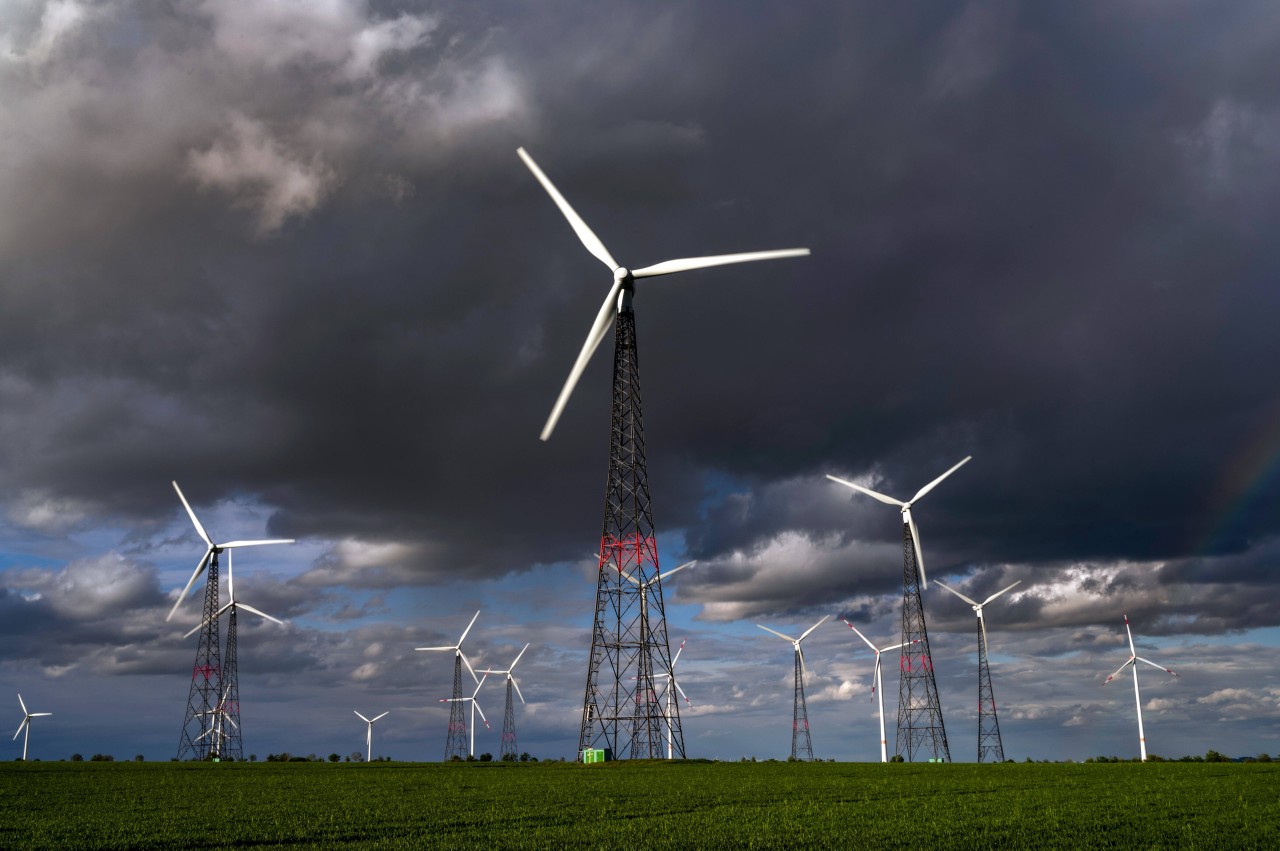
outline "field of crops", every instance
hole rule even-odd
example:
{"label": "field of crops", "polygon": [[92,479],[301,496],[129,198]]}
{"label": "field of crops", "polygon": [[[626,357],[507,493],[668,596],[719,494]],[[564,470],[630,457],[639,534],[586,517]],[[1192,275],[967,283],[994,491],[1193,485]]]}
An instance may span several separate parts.
{"label": "field of crops", "polygon": [[360,764],[12,763],[0,764],[0,848],[162,848],[278,846],[558,848],[565,847],[913,848],[1040,847],[1280,848],[1280,764],[1009,764],[999,765],[718,763],[504,764]]}

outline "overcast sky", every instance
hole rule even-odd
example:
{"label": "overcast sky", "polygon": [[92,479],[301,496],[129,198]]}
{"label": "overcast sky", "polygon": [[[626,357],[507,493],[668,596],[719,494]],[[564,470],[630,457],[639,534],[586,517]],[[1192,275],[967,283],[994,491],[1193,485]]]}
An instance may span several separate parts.
{"label": "overcast sky", "polygon": [[[549,443],[537,436],[611,281],[514,153],[523,144],[624,266],[637,267],[676,257],[807,245],[813,256],[641,281],[635,304],[651,488],[663,566],[700,560],[666,586],[672,644],[683,640],[686,751],[697,757],[786,757],[790,747],[791,648],[753,624],[800,632],[827,613],[845,616],[881,644],[899,640],[902,571],[899,515],[827,480],[829,472],[904,499],[967,454],[974,457],[916,509],[929,574],[978,597],[1022,581],[987,612],[1005,754],[1016,759],[1138,754],[1133,698],[1126,682],[1102,684],[1127,657],[1122,612],[1134,623],[1139,653],[1182,674],[1142,670],[1148,747],[1155,754],[1280,751],[1280,474],[1280,286],[1280,11],[1272,0],[1040,2],[409,3],[356,0],[180,0],[168,4],[19,0],[0,6],[0,705],[16,729],[19,691],[34,712],[33,759],[97,753],[167,759],[178,751],[200,597],[163,621],[204,548],[168,483],[176,478],[214,538],[297,537],[296,545],[240,552],[239,596],[289,625],[240,621],[241,697],[245,753],[362,751],[365,727],[351,712],[391,712],[375,729],[375,753],[434,760],[444,754],[451,659],[412,648],[453,642],[477,609],[483,611],[465,646],[476,663],[503,665],[531,641],[517,672],[529,705],[517,709],[521,750],[573,758],[587,667],[608,440],[610,341],[600,348]],[[869,651],[836,618],[806,641],[814,753],[827,759],[878,759]],[[931,584],[924,601],[953,758],[976,759],[976,642],[972,611]],[[498,751],[503,692],[486,684],[477,750]],[[885,676],[891,748],[898,687],[891,663]]]}

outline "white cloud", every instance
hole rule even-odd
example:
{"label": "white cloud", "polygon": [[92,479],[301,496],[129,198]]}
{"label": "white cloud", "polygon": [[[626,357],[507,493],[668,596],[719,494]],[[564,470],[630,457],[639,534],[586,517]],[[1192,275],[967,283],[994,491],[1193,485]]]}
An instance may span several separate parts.
{"label": "white cloud", "polygon": [[225,137],[214,142],[208,149],[189,152],[188,160],[190,173],[201,187],[224,190],[234,195],[238,203],[256,209],[259,232],[265,234],[278,230],[288,218],[305,215],[315,209],[334,186],[336,175],[317,153],[307,155],[293,153],[271,135],[264,124],[240,114],[232,114]]}
{"label": "white cloud", "polygon": [[129,610],[154,605],[159,601],[154,568],[135,563],[114,551],[101,556],[74,561],[57,570],[35,568],[11,571],[4,577],[6,586],[26,592],[36,592],[46,600],[55,613],[71,619],[86,620],[116,615]]}

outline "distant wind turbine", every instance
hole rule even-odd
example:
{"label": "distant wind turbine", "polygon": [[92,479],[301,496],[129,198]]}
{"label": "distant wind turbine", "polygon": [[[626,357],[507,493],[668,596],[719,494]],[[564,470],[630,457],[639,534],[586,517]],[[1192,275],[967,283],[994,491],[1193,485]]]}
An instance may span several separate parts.
{"label": "distant wind turbine", "polygon": [[[464,700],[462,690],[461,669],[464,664],[478,687],[481,682],[468,659],[461,649],[462,644],[481,613],[478,610],[455,645],[432,647],[417,647],[416,651],[453,651],[455,655],[452,701],[455,705],[451,708],[445,755],[446,759],[455,756],[462,757],[466,741],[466,730],[467,724],[460,703]],[[474,741],[474,730],[470,738]],[[474,723],[474,713],[471,722]]]}
{"label": "distant wind turbine", "polygon": [[1178,674],[1156,663],[1141,657],[1137,657],[1130,627],[1126,612],[1124,617],[1129,646],[1131,653],[1129,659],[1104,681],[1104,686],[1109,683],[1127,667],[1132,667],[1139,737],[1141,760],[1145,762],[1147,758],[1146,742],[1143,724],[1136,662],[1142,662],[1165,672],[1176,678]]}
{"label": "distant wind turbine", "polygon": [[807,707],[804,690],[804,680],[807,673],[801,644],[803,640],[819,626],[830,618],[828,614],[808,629],[798,638],[794,638],[760,624],[755,624],[760,628],[793,644],[794,656],[795,684],[793,706],[793,722],[791,760],[801,759],[800,752],[807,754],[806,761],[814,761],[811,738],[807,715]]}
{"label": "distant wind turbine", "polygon": [[514,758],[518,750],[517,738],[515,728],[512,694],[513,688],[521,703],[525,705],[525,701],[512,672],[529,646],[527,642],[506,670],[483,669],[479,672],[486,675],[493,674],[501,674],[506,676],[506,686],[504,720],[501,742],[501,749],[500,758],[510,757]]}
{"label": "distant wind turbine", "polygon": [[877,649],[848,619],[843,622],[860,637],[875,654],[872,694],[873,699],[879,698],[879,709],[878,713],[879,721],[881,763],[887,763],[887,743],[884,718],[881,653],[897,649],[904,645],[898,644]]}
{"label": "distant wind turbine", "polygon": [[16,742],[17,737],[25,732],[22,761],[27,761],[30,726],[31,719],[35,717],[44,717],[53,715],[49,712],[30,712],[25,705],[25,704],[19,692],[18,697],[24,716],[22,721],[13,738]]}
{"label": "distant wind turbine", "polygon": [[373,723],[389,714],[389,710],[371,719],[367,718],[357,711],[354,713],[367,723],[367,750],[368,754],[366,762],[372,762],[371,754],[372,730]]}
{"label": "distant wind turbine", "polygon": [[486,718],[478,703],[477,697],[478,693],[487,677],[487,675],[480,679],[473,694],[469,697],[465,697],[444,699],[440,699],[439,702],[444,702],[461,703],[470,702],[471,706],[470,740],[469,755],[474,757],[474,741],[475,729],[474,720],[476,712],[478,711],[486,728],[490,729]]}

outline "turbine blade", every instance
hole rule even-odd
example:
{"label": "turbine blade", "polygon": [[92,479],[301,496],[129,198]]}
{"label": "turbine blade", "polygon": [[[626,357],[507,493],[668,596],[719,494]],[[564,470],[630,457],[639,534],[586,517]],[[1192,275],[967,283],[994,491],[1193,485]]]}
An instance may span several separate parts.
{"label": "turbine blade", "polygon": [[516,692],[520,699],[522,704],[525,704],[525,699],[524,699],[518,684],[518,681],[512,676],[509,673],[508,675]]}
{"label": "turbine blade", "polygon": [[755,624],[760,628],[777,636],[785,639],[794,643],[795,639],[792,638],[777,631],[762,625]]}
{"label": "turbine blade", "polygon": [[524,148],[519,147],[517,153],[552,198],[589,252],[612,270],[617,269],[619,265],[610,254],[601,241],[587,225],[537,165]]}
{"label": "turbine blade", "polygon": [[219,545],[220,549],[229,549],[252,546],[279,544],[291,544],[295,542],[295,539],[269,539],[267,540],[257,540],[235,541]]}
{"label": "turbine blade", "polygon": [[987,598],[982,605],[984,606],[1013,588],[1019,584],[1022,580],[1018,580]]}
{"label": "turbine blade", "polygon": [[489,725],[481,707],[473,697],[472,701],[473,705],[482,718],[482,720],[485,724],[486,728],[489,728]]}
{"label": "turbine blade", "polygon": [[1134,664],[1136,657],[1132,656],[1112,674],[1105,679],[1104,686],[1110,682],[1117,676],[1127,667]]}
{"label": "turbine blade", "polygon": [[773,250],[687,258],[665,261],[630,272],[637,279],[730,264],[803,256],[808,256],[811,251],[807,248]]}
{"label": "turbine blade", "polygon": [[196,530],[200,536],[211,549],[214,544],[201,524],[193,511],[176,481],[172,481],[173,486],[186,510]]}
{"label": "turbine blade", "polygon": [[989,648],[985,623],[985,618],[979,617],[979,626],[982,637],[984,654],[989,658]]}
{"label": "turbine blade", "polygon": [[[31,713],[29,717],[39,717],[52,716],[53,713],[49,712],[37,712],[35,713]],[[1169,673],[1174,673],[1170,671]]]}
{"label": "turbine blade", "polygon": [[520,652],[510,666],[506,673],[510,674],[512,670],[516,667],[521,658],[530,645],[529,643],[526,643]]}
{"label": "turbine blade", "polygon": [[19,735],[21,735],[24,729],[29,723],[30,715],[25,716],[19,727],[15,733],[13,740],[17,739]]}
{"label": "turbine blade", "polygon": [[968,597],[939,580],[935,580],[935,583],[972,606],[979,607],[977,603]]}
{"label": "turbine blade", "polygon": [[664,580],[666,579],[675,573],[690,567],[696,566],[698,560],[692,560],[670,570],[659,574],[659,578]]}
{"label": "turbine blade", "polygon": [[1133,640],[1129,622],[1127,616],[1127,611],[1124,615],[1124,618],[1128,640],[1131,651],[1131,657],[1136,657],[1136,651]]}
{"label": "turbine blade", "polygon": [[457,649],[455,646],[443,646],[441,647],[418,647],[414,649],[417,651],[453,651]]}
{"label": "turbine blade", "polygon": [[371,720],[370,723],[376,722],[377,721],[389,714],[389,711],[385,711]]}
{"label": "turbine blade", "polygon": [[280,620],[244,603],[236,603],[237,607],[244,609],[261,617],[281,625],[285,625],[284,621]]}
{"label": "turbine blade", "polygon": [[638,580],[631,574],[622,572],[618,566],[612,562],[610,562],[610,566],[614,569],[619,572],[620,576],[630,582],[637,586],[641,585],[640,581]]}
{"label": "turbine blade", "polygon": [[826,615],[816,623],[803,633],[797,641],[802,641],[819,626],[827,621],[831,616],[830,614]]}
{"label": "turbine blade", "polygon": [[464,663],[476,682],[478,687],[481,682],[481,679],[477,677],[475,672],[465,654],[462,653],[458,648],[457,653]]}
{"label": "turbine blade", "polygon": [[826,477],[831,480],[868,495],[884,503],[898,507],[904,507],[905,503],[888,496],[879,493],[857,484],[828,474]]}
{"label": "turbine blade", "polygon": [[616,279],[604,301],[580,352],[544,426],[540,438],[543,442],[549,439],[569,399],[587,364],[611,327],[616,311],[616,301],[622,285],[621,281]]}
{"label": "turbine blade", "polygon": [[917,562],[917,566],[920,574],[922,589],[927,589],[927,582],[923,559],[920,539],[917,526],[909,511],[905,511],[907,522],[910,528]]}
{"label": "turbine blade", "polygon": [[465,630],[456,645],[460,648],[470,630],[480,614],[480,610],[478,610]]}
{"label": "turbine blade", "polygon": [[922,488],[917,493],[910,501],[913,504],[920,499],[953,473],[966,463],[971,460],[972,456],[966,456],[965,458],[940,476]]}
{"label": "turbine blade", "polygon": [[1135,657],[1137,661],[1140,661],[1165,672],[1175,677],[1179,677],[1179,675],[1171,670],[1163,666],[1141,657]]}
{"label": "turbine blade", "polygon": [[672,683],[681,697],[685,700],[685,702],[691,706],[691,702],[679,684],[678,681],[673,678]]}
{"label": "turbine blade", "polygon": [[851,629],[875,652],[882,652],[871,643],[853,624],[846,620],[844,620],[847,626]]}
{"label": "turbine blade", "polygon": [[27,709],[20,693],[17,694],[20,704],[23,711],[24,715],[29,715]]}
{"label": "turbine blade", "polygon": [[797,644],[795,648],[795,651],[799,659],[801,671],[801,678],[802,686],[807,680],[807,669],[802,648]]}
{"label": "turbine blade", "polygon": [[357,716],[367,723],[371,723],[368,718],[367,718],[357,711],[354,711]]}
{"label": "turbine blade", "polygon": [[681,641],[681,643],[675,655],[672,659],[670,667],[673,670],[687,642],[687,639]]}
{"label": "turbine blade", "polygon": [[176,612],[179,607],[203,570],[209,557],[213,550],[211,546],[206,551],[197,566],[191,577],[168,614],[165,619],[167,623]]}
{"label": "turbine blade", "polygon": [[235,601],[233,578],[233,551],[228,551],[228,596],[231,601]]}

